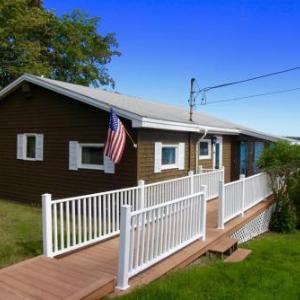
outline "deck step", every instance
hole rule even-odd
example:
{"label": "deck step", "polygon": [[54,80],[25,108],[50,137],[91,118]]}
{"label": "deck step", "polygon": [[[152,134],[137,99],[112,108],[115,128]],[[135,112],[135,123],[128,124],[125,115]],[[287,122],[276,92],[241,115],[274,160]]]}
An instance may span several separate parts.
{"label": "deck step", "polygon": [[240,248],[238,249],[225,259],[225,262],[239,262],[244,260],[249,256],[252,251],[253,250]]}
{"label": "deck step", "polygon": [[237,240],[226,236],[227,237],[224,237],[219,241],[211,246],[209,249],[209,253],[212,254],[226,255],[230,255],[235,251],[237,250],[238,241]]}

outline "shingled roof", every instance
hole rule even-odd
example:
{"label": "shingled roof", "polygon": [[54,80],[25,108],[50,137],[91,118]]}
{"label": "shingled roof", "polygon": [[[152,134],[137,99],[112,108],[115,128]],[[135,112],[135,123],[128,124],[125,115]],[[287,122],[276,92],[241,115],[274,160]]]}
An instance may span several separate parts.
{"label": "shingled roof", "polygon": [[133,127],[138,127],[155,128],[182,131],[219,133],[226,134],[244,134],[274,141],[286,138],[268,134],[261,132],[227,121],[199,112],[195,112],[193,116],[193,121],[189,121],[189,113],[188,108],[184,108],[180,107],[147,100],[137,97],[125,95],[120,93],[93,88],[50,79],[27,74],[25,74],[2,90],[0,93],[0,99],[4,97],[20,85],[25,81],[35,84],[77,100],[107,111],[113,106],[119,115],[131,120]]}

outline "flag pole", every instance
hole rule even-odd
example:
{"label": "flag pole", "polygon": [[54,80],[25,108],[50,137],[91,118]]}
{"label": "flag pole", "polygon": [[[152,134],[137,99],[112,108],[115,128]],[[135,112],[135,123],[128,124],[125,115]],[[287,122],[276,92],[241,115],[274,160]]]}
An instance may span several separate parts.
{"label": "flag pole", "polygon": [[137,144],[136,144],[131,136],[124,125],[123,126],[125,131],[127,135],[132,143],[134,148],[137,148]]}

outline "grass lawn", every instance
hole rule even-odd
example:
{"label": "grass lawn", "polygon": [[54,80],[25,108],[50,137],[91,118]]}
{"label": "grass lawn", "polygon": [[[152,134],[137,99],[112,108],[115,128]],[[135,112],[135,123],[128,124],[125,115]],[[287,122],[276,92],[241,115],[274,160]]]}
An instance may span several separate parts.
{"label": "grass lawn", "polygon": [[4,267],[37,255],[42,254],[42,219],[41,208],[22,204],[10,201],[2,200],[0,198],[0,268]]}
{"label": "grass lawn", "polygon": [[285,299],[300,299],[300,230],[292,234],[284,235],[268,233],[259,238],[243,245],[246,248],[252,249],[252,253],[244,262],[227,264],[220,261],[210,261],[206,266],[200,266],[196,264],[183,270],[173,272],[161,279],[156,281],[149,285],[135,290],[130,294],[123,296],[122,299],[212,299],[247,299],[251,300],[268,299]]}

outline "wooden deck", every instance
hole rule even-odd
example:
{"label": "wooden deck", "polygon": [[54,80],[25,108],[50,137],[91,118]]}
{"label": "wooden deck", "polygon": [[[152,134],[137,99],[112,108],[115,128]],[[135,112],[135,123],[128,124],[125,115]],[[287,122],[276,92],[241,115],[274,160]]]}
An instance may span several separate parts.
{"label": "wooden deck", "polygon": [[[0,270],[0,299],[6,300],[23,299],[98,299],[114,292],[118,294],[122,293],[115,290],[118,260],[118,254],[119,238],[115,238],[59,258],[48,258],[41,256],[34,258]],[[216,243],[225,236],[229,235],[258,214],[267,208],[271,204],[271,200],[269,199],[262,202],[245,213],[244,217],[238,217],[226,224],[225,229],[221,230],[216,229],[217,219],[217,201],[213,200],[208,203],[207,210],[207,237],[206,241],[197,241],[159,263],[139,274],[130,280],[130,289],[125,292],[139,285],[148,283],[162,276],[173,269],[183,267],[189,264],[205,253]]]}

